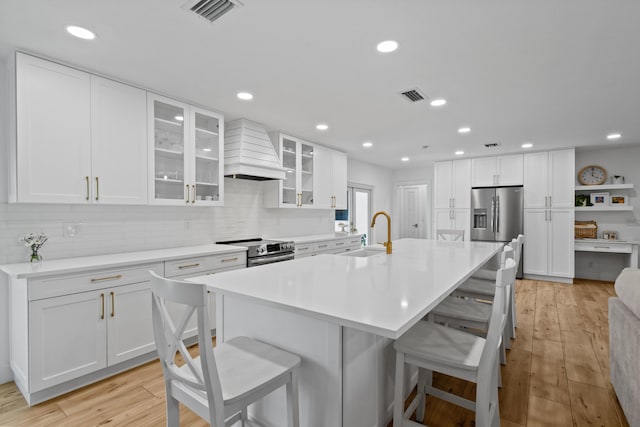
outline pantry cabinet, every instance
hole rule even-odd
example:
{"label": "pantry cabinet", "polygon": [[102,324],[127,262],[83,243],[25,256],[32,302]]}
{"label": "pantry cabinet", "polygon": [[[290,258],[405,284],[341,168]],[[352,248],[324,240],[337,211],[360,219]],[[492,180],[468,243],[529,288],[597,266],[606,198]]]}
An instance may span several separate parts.
{"label": "pantry cabinet", "polygon": [[434,212],[434,231],[441,229],[445,229],[464,230],[464,240],[470,240],[470,209],[436,209]]}
{"label": "pantry cabinet", "polygon": [[221,160],[224,155],[223,138],[224,128],[223,115],[201,109],[172,99],[149,93],[147,97],[148,105],[149,196],[149,204],[199,206],[223,206],[223,168]]}
{"label": "pantry cabinet", "polygon": [[575,149],[530,153],[524,155],[524,207],[545,209],[574,207],[575,199]]}
{"label": "pantry cabinet", "polygon": [[436,209],[453,209],[470,208],[471,190],[471,160],[470,159],[460,160],[439,162],[435,163],[434,202]]}
{"label": "pantry cabinet", "polygon": [[315,181],[317,208],[342,209],[347,209],[347,154],[321,146],[315,146],[314,153],[317,173],[314,176]]}
{"label": "pantry cabinet", "polygon": [[476,158],[472,159],[471,163],[472,175],[472,187],[514,186],[517,185],[523,185],[523,154],[517,154],[515,155],[509,155],[492,157]]}
{"label": "pantry cabinet", "polygon": [[574,275],[574,208],[556,209],[525,209],[523,217],[524,221],[524,232],[526,239],[523,254],[523,270],[525,275],[547,276],[571,279]]}
{"label": "pantry cabinet", "polygon": [[17,147],[16,151],[17,187],[16,201],[23,203],[136,204],[146,204],[146,92],[136,88],[19,52],[16,56]]}

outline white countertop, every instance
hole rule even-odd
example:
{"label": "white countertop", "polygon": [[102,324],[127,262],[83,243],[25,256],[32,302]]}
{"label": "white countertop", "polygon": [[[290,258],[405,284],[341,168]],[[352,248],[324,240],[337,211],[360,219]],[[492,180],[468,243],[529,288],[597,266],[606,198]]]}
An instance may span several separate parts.
{"label": "white countertop", "polygon": [[322,241],[361,236],[361,233],[330,233],[326,234],[311,235],[297,236],[285,236],[269,237],[265,239],[271,240],[286,241],[292,241],[299,244],[311,242]]}
{"label": "white countertop", "polygon": [[632,241],[621,240],[605,239],[592,239],[584,238],[582,239],[575,239],[575,242],[578,243],[582,242],[587,243],[611,244],[629,244],[636,245],[640,244],[640,242]]}
{"label": "white countertop", "polygon": [[39,263],[23,263],[9,264],[0,266],[0,270],[19,279],[24,278],[31,278],[63,273],[72,273],[102,268],[106,268],[179,259],[196,256],[213,255],[246,251],[247,247],[213,244],[205,245],[134,252],[50,260],[45,260]]}
{"label": "white countertop", "polygon": [[351,256],[323,255],[228,272],[223,275],[200,276],[190,280],[205,284],[216,292],[248,298],[281,308],[390,338],[397,338],[420,319],[503,247],[502,243],[482,242],[453,242],[429,240],[404,239],[393,242],[393,254],[389,255],[385,253],[364,258]]}

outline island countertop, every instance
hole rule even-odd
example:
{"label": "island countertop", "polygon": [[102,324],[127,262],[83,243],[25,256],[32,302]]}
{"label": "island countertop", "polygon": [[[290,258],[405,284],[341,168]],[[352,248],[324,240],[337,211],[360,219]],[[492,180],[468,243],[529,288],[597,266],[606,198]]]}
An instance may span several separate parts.
{"label": "island countertop", "polygon": [[239,296],[290,311],[393,339],[397,338],[419,320],[499,251],[503,244],[490,242],[457,242],[411,239],[402,239],[394,242],[393,255],[383,253],[367,257],[321,255],[241,270],[227,272],[223,275],[200,276],[189,280],[204,283],[210,289],[223,295]]}

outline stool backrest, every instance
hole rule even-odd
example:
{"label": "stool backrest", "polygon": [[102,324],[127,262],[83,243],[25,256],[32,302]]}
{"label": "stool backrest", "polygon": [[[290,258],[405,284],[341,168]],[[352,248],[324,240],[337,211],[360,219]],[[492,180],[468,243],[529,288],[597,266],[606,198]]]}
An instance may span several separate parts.
{"label": "stool backrest", "polygon": [[464,241],[464,230],[448,229],[438,229],[436,232],[436,240]]}
{"label": "stool backrest", "polygon": [[[151,271],[152,307],[154,337],[165,380],[167,384],[167,390],[178,385],[192,389],[206,392],[209,404],[210,419],[212,424],[224,426],[224,401],[213,350],[207,303],[208,297],[204,285],[190,282],[180,281],[164,278]],[[198,361],[194,360],[184,345],[182,337],[188,322],[195,313],[197,317],[198,339],[200,356]],[[182,311],[173,318],[167,309],[167,301],[182,307]],[[189,370],[178,368],[175,362],[177,352],[182,358]]]}

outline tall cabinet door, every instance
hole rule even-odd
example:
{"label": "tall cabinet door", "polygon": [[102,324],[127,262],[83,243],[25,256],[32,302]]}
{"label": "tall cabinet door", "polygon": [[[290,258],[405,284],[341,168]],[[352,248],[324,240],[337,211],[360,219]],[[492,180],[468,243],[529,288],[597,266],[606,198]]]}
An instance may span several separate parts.
{"label": "tall cabinet door", "polygon": [[523,270],[525,274],[543,275],[547,275],[548,245],[548,210],[540,209],[524,209],[524,235],[526,236],[525,247],[523,253]]}
{"label": "tall cabinet door", "polygon": [[280,207],[297,207],[299,203],[299,165],[299,147],[297,141],[291,138],[281,135],[280,140],[280,153],[282,161],[282,165],[285,170],[285,178],[281,184]]}
{"label": "tall cabinet door", "polygon": [[89,202],[90,156],[91,131],[90,126],[90,75],[86,73],[27,55],[19,53],[16,55],[17,135],[17,194],[18,202],[63,203],[85,203]]}
{"label": "tall cabinet door", "polygon": [[442,162],[436,162],[434,168],[434,176],[435,180],[434,191],[434,209],[451,209],[453,204],[452,199],[452,189],[453,185],[452,174],[452,161],[444,161]]}
{"label": "tall cabinet door", "polygon": [[300,158],[299,166],[300,178],[299,182],[300,186],[300,201],[301,207],[314,207],[314,173],[315,175],[314,160],[315,148],[313,145],[303,142],[299,142],[300,148],[299,152]]}
{"label": "tall cabinet door", "polygon": [[31,380],[30,391],[35,392],[96,371],[107,366],[106,349],[106,321],[105,291],[93,291],[33,301],[29,305],[29,333]]}
{"label": "tall cabinet door", "polygon": [[185,120],[188,116],[188,105],[163,97],[148,93],[147,97],[148,113],[148,121],[149,195],[149,203],[153,204],[176,205],[184,205],[190,202],[192,189],[189,181],[191,170],[190,171],[188,136]]}
{"label": "tall cabinet door", "polygon": [[[332,169],[333,183],[334,209],[347,209],[347,154],[342,152],[332,151]],[[316,166],[316,169],[321,173],[322,169]]]}
{"label": "tall cabinet door", "polygon": [[[550,180],[549,184],[550,208],[571,208],[575,206],[575,182],[576,178],[575,171],[575,149],[555,151],[549,152],[549,172]],[[573,230],[573,224],[570,228]]]}
{"label": "tall cabinet door", "polygon": [[108,320],[107,340],[108,344],[107,353],[107,361],[110,366],[153,351],[155,347],[152,319],[152,298],[149,281],[137,284],[122,286],[105,291],[108,302],[106,315]]}
{"label": "tall cabinet door", "polygon": [[452,188],[453,208],[458,209],[471,207],[471,162],[470,158],[465,160],[452,161]]}
{"label": "tall cabinet door", "polygon": [[[326,175],[320,177],[320,173],[315,175],[315,188],[316,192],[315,197],[315,204],[317,208],[333,208],[333,178],[332,176],[333,164],[332,150],[318,146],[314,151],[314,158],[316,169]],[[345,180],[345,192],[346,190],[346,178]],[[345,205],[346,203],[346,194],[345,196]]]}
{"label": "tall cabinet door", "polygon": [[[548,275],[552,276],[574,278],[574,212],[572,208],[566,209],[555,209],[549,211],[549,223]],[[528,243],[529,235],[526,235]]]}
{"label": "tall cabinet door", "polygon": [[524,155],[524,208],[539,208],[541,209],[548,208],[548,191],[549,179],[548,160],[549,156],[547,152],[541,152],[537,153],[529,153]]}
{"label": "tall cabinet door", "polygon": [[92,203],[109,204],[147,204],[147,149],[146,92],[142,90],[107,79],[91,75],[91,162],[92,168],[91,197]]}

